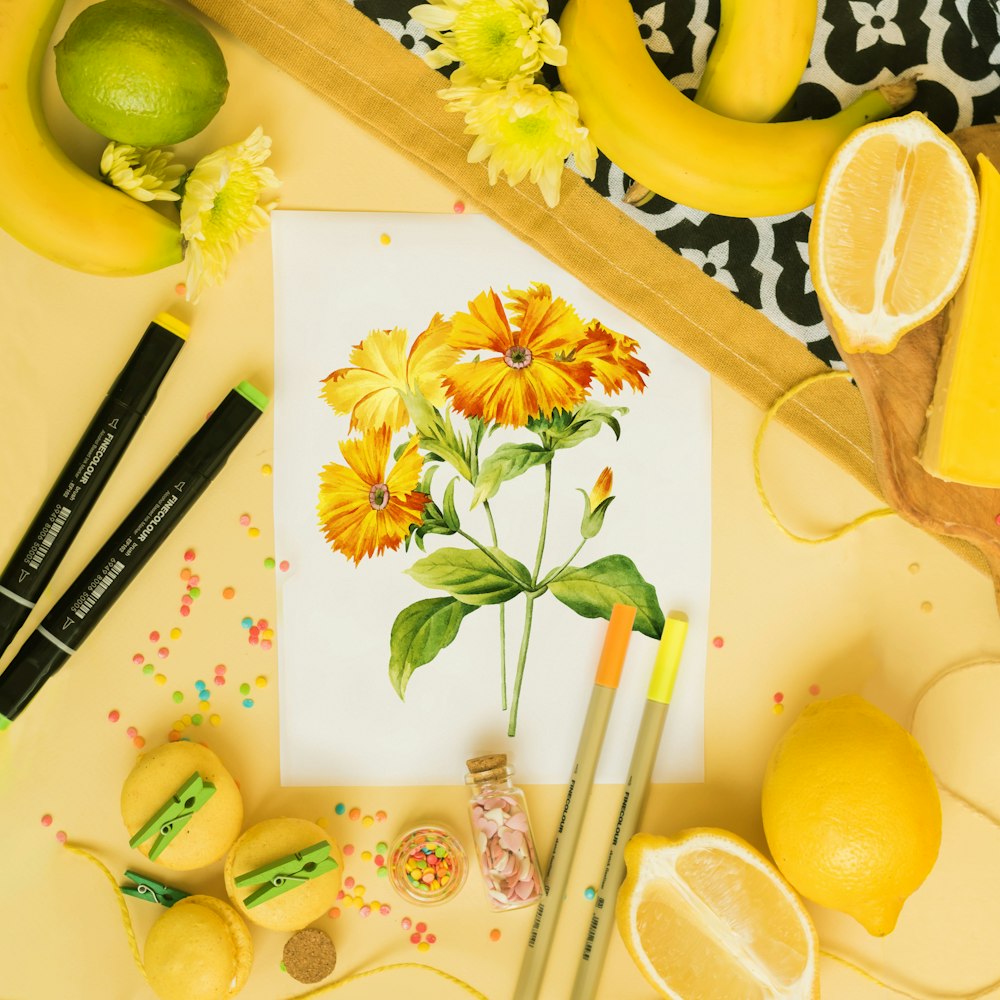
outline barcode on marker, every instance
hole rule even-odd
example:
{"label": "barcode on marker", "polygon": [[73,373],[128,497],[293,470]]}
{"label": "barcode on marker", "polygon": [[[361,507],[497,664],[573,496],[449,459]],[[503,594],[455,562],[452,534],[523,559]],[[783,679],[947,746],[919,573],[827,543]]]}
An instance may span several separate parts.
{"label": "barcode on marker", "polygon": [[585,961],[589,960],[600,921],[599,916],[595,913],[591,920],[587,939],[585,945],[584,951],[582,956]]}
{"label": "barcode on marker", "polygon": [[83,619],[89,610],[93,608],[101,596],[125,567],[121,562],[116,561],[108,572],[104,575],[100,581],[91,591],[90,595],[81,605],[76,611],[77,618]]}
{"label": "barcode on marker", "polygon": [[55,539],[71,514],[70,508],[61,507],[56,517],[42,541],[36,550],[29,564],[32,569],[37,570]]}

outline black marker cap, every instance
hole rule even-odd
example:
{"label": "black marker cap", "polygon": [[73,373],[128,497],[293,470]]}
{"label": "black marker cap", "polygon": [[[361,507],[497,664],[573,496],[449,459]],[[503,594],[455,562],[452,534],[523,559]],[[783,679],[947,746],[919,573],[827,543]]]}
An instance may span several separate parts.
{"label": "black marker cap", "polygon": [[154,401],[159,386],[187,338],[190,327],[168,313],[159,313],[150,324],[107,394],[133,411],[144,415]]}

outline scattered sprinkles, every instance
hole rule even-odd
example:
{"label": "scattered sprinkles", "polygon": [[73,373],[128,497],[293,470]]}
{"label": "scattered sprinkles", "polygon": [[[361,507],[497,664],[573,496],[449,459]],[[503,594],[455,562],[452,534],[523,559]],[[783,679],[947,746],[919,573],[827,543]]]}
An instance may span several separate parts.
{"label": "scattered sprinkles", "polygon": [[142,672],[146,675],[150,675],[154,673],[155,668],[152,664],[146,663],[142,668]]}
{"label": "scattered sprinkles", "polygon": [[596,889],[592,886],[588,886],[584,891],[584,895],[587,900],[593,900],[596,895]]}
{"label": "scattered sprinkles", "polygon": [[41,818],[41,823],[43,827],[48,827],[52,825],[53,819],[50,814],[44,814]]}
{"label": "scattered sprinkles", "polygon": [[489,937],[490,941],[495,942],[499,941],[501,938],[501,932],[499,928],[493,928],[489,933]]}
{"label": "scattered sprinkles", "polygon": [[154,643],[159,641],[160,637],[160,632],[154,630],[154,631],[150,632],[149,636],[149,640]]}
{"label": "scattered sprinkles", "polygon": [[159,658],[164,659],[168,657],[170,652],[169,648],[164,646],[165,647],[161,647],[157,650],[157,654]]}
{"label": "scattered sprinkles", "polygon": [[923,601],[920,606],[920,610],[925,613],[930,613],[933,609],[933,604],[929,601]]}
{"label": "scattered sprinkles", "polygon": [[815,697],[820,694],[821,688],[818,683],[813,683],[808,687],[809,694]]}
{"label": "scattered sprinkles", "polygon": [[466,207],[463,201],[457,199],[452,206],[454,214],[464,214]]}
{"label": "scattered sprinkles", "polygon": [[184,282],[180,282],[175,285],[174,290],[176,295],[181,296],[185,296],[187,291],[187,287]]}
{"label": "scattered sprinkles", "polygon": [[271,465],[266,463],[261,466],[261,474],[265,476],[270,476],[273,470]]}
{"label": "scattered sprinkles", "polygon": [[773,704],[772,710],[775,715],[781,715],[784,710],[784,705],[780,703]]}
{"label": "scattered sprinkles", "polygon": [[386,821],[387,817],[387,813],[382,810],[378,810],[375,815],[378,822],[382,822]]}
{"label": "scattered sprinkles", "polygon": [[170,636],[171,640],[177,640],[181,638],[182,634],[182,630],[177,627],[173,627],[170,632]]}
{"label": "scattered sprinkles", "polygon": [[351,844],[345,844],[342,849],[342,853],[346,856],[351,856],[354,852],[354,846]]}
{"label": "scattered sprinkles", "polygon": [[248,530],[248,534],[250,538],[255,538],[259,537],[260,533],[260,529],[252,525]]}
{"label": "scattered sprinkles", "polygon": [[187,549],[184,554],[184,560],[187,562],[192,562],[196,558],[196,554],[194,549]]}
{"label": "scattered sprinkles", "polygon": [[911,574],[915,574],[919,572],[921,567],[919,563],[914,562],[909,565],[908,569]]}
{"label": "scattered sprinkles", "polygon": [[236,592],[234,588],[230,586],[226,586],[222,591],[222,595],[225,600],[230,600],[234,598]]}
{"label": "scattered sprinkles", "polygon": [[255,683],[256,687],[262,689],[267,687],[268,681],[266,676],[260,675],[255,679]]}
{"label": "scattered sprinkles", "polygon": [[383,246],[388,246],[391,242],[391,237],[386,233],[382,233],[379,238],[380,242]]}
{"label": "scattered sprinkles", "polygon": [[361,810],[357,807],[352,807],[349,813],[349,819],[355,821],[359,819],[361,815]]}
{"label": "scattered sprinkles", "polygon": [[774,692],[773,699],[776,704],[780,704],[783,700],[784,696],[782,692]]}
{"label": "scattered sprinkles", "polygon": [[166,684],[167,678],[164,674],[155,674],[154,680],[158,685],[163,686]]}
{"label": "scattered sprinkles", "polygon": [[135,653],[132,658],[132,662],[137,665],[140,665],[144,662],[145,658],[142,653]]}
{"label": "scattered sprinkles", "polygon": [[242,707],[249,709],[254,707],[254,703],[253,699],[249,698],[245,698],[242,702]]}
{"label": "scattered sprinkles", "polygon": [[239,525],[246,527],[251,524],[251,516],[247,513],[242,513],[239,518]]}
{"label": "scattered sprinkles", "polygon": [[279,564],[278,569],[283,572],[287,572],[290,568],[290,564],[288,560],[282,560]]}
{"label": "scattered sprinkles", "polygon": [[713,638],[712,643],[715,648],[722,648],[725,642],[724,638],[720,635]]}
{"label": "scattered sprinkles", "polygon": [[120,718],[120,712],[116,709],[112,709],[108,714],[108,721],[112,723],[118,722]]}
{"label": "scattered sprinkles", "polygon": [[368,827],[373,826],[375,821],[373,817],[369,815],[365,815],[361,821],[363,826]]}
{"label": "scattered sprinkles", "polygon": [[337,815],[342,815],[346,812],[346,807],[344,803],[337,803],[334,810]]}
{"label": "scattered sprinkles", "polygon": [[273,557],[266,557],[264,560],[264,568],[272,570],[275,568],[275,561]]}
{"label": "scattered sprinkles", "polygon": [[61,844],[65,844],[68,838],[66,832],[60,829],[56,834],[56,840]]}

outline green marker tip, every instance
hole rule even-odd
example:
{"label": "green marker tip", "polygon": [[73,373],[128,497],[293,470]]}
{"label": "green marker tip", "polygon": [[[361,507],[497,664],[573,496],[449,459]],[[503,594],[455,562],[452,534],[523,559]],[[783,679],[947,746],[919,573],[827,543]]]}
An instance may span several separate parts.
{"label": "green marker tip", "polygon": [[0,732],[6,729],[11,725],[10,720],[0,714]]}
{"label": "green marker tip", "polygon": [[260,390],[247,381],[243,381],[236,387],[236,391],[263,412],[266,408],[269,402],[269,397]]}

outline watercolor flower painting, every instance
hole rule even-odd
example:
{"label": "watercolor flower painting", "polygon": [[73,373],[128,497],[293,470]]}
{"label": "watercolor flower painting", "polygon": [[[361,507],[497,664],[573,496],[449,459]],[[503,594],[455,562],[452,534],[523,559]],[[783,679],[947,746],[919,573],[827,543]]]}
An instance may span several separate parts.
{"label": "watercolor flower painting", "polygon": [[[575,562],[586,545],[600,533],[613,500],[613,465],[605,466],[590,488],[578,487],[583,507],[575,550],[554,555],[545,549],[551,517],[569,517],[564,497],[554,495],[552,473],[561,451],[585,445],[603,432],[619,440],[627,408],[598,401],[625,391],[643,393],[650,370],[638,355],[639,343],[593,320],[585,323],[571,305],[540,283],[525,290],[483,291],[447,320],[439,313],[411,343],[404,329],[374,330],[350,352],[350,366],[335,370],[323,380],[322,396],[336,413],[348,418],[348,437],[339,443],[341,462],[332,461],[321,470],[317,510],[320,527],[331,548],[361,568],[362,561],[416,548],[423,554],[403,571],[419,584],[442,595],[417,601],[397,613],[388,637],[390,683],[402,699],[414,673],[458,639],[463,619],[486,606],[498,606],[500,704],[509,713],[508,734],[514,736],[529,651],[534,604],[548,595],[583,617],[609,619],[615,602],[636,606],[635,630],[658,639],[665,620],[655,591],[626,554],[606,555],[584,566]],[[538,477],[539,514],[521,510],[513,523],[498,524],[492,502],[508,482],[526,476]],[[501,534],[523,541],[528,517],[539,519],[531,566],[510,555],[501,544]],[[508,604],[523,603],[517,638],[508,634]],[[514,654],[512,682],[508,675],[508,641]],[[456,488],[461,482],[466,504],[456,501]],[[462,544],[440,544],[446,536]]]}

